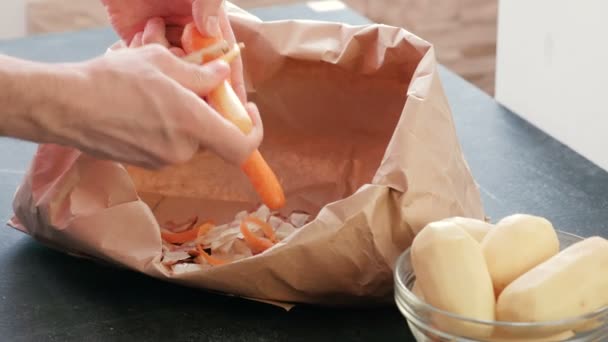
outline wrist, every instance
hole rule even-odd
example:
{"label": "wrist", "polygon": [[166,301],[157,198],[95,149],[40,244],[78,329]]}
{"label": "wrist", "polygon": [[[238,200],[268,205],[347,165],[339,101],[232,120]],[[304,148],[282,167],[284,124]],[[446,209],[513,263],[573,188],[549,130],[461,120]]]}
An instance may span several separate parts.
{"label": "wrist", "polygon": [[74,99],[78,99],[78,79],[82,77],[75,65],[61,64],[47,64],[20,60],[8,57],[0,56],[0,85],[3,90],[0,96],[0,104],[3,108],[0,114],[3,119],[0,124],[0,135],[41,143],[61,143],[61,136],[70,120],[65,120],[74,110]]}

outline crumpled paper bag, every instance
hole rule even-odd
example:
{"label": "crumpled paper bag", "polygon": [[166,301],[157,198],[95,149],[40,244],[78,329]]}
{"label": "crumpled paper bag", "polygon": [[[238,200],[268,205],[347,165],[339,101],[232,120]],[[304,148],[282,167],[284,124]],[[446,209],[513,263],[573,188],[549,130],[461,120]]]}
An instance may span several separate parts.
{"label": "crumpled paper bag", "polygon": [[159,222],[184,219],[194,215],[219,222],[230,221],[236,212],[254,208],[260,202],[243,174],[208,151],[201,151],[188,163],[154,172],[91,158],[75,149],[52,145],[41,145],[14,199],[14,215],[9,224],[38,240],[72,255],[108,262],[164,280],[221,293],[277,303],[307,303],[331,306],[370,305],[390,302],[393,291],[393,269],[396,258],[409,246],[415,234],[430,221],[456,215],[484,219],[479,191],[462,154],[449,107],[438,74],[433,46],[403,29],[379,25],[351,26],[343,24],[297,20],[264,22],[235,7],[228,8],[237,39],[247,45],[243,53],[246,83],[250,99],[258,104],[265,126],[265,138],[260,150],[284,186],[288,205],[282,211],[304,210],[315,218],[293,235],[260,255],[210,269],[174,274],[162,265]]}

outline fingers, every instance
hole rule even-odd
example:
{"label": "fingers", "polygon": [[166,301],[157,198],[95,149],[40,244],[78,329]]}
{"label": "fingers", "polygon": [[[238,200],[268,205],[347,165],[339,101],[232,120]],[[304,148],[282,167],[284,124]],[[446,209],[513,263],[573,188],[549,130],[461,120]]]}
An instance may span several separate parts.
{"label": "fingers", "polygon": [[[247,98],[244,80],[243,69],[243,65],[241,55],[231,63],[231,77],[232,85],[237,95],[243,104],[247,103]],[[228,16],[225,10],[220,10],[220,27],[223,35],[226,40],[231,43],[235,43],[236,39],[230,24]]]}
{"label": "fingers", "polygon": [[182,61],[175,57],[171,67],[164,66],[160,68],[165,74],[173,79],[185,88],[189,89],[199,96],[206,95],[218,86],[230,76],[230,69],[228,64],[221,60],[217,60],[203,65],[198,65]]}
{"label": "fingers", "polygon": [[252,120],[254,134],[248,134],[252,137],[252,141],[257,149],[262,140],[264,135],[263,124],[259,111],[258,107],[252,102],[248,102],[245,106],[249,115]]}
{"label": "fingers", "polygon": [[223,141],[219,146],[215,147],[216,153],[225,160],[230,163],[240,166],[250,157],[251,153],[259,147],[264,135],[262,122],[257,107],[252,102],[245,105],[253,122],[253,127],[249,134],[245,135],[237,128],[233,124],[226,121],[226,125],[231,128],[226,130],[229,136],[227,140]]}
{"label": "fingers", "polygon": [[[181,36],[183,33],[183,27],[174,25],[166,26],[166,21],[162,18],[156,17],[148,20],[145,25],[143,32],[139,32],[135,34],[129,46],[131,48],[135,48],[151,44],[159,44],[169,49],[176,57],[182,57],[186,55],[181,46]],[[226,11],[222,7],[223,0],[195,0],[192,5],[193,13],[200,14],[194,17],[197,22],[197,26],[218,26],[218,28],[227,41],[233,43],[236,41],[228,19]],[[243,66],[241,57],[239,55],[230,65],[232,72],[230,76],[232,86],[240,100],[245,105],[247,98],[243,73]],[[205,88],[203,83],[202,88],[198,87],[193,91],[200,91]],[[208,27],[212,31],[216,29]],[[201,24],[202,20],[206,24]],[[187,84],[191,85],[189,81]]]}
{"label": "fingers", "polygon": [[215,37],[220,34],[220,10],[223,5],[223,0],[194,0],[192,4],[192,15],[198,29],[203,35],[208,36]]}
{"label": "fingers", "polygon": [[140,47],[144,45],[158,44],[167,48],[177,57],[183,57],[186,55],[181,46],[180,37],[184,27],[169,26],[168,28],[163,18],[158,17],[148,20],[144,28],[144,32],[136,33],[129,47],[134,48]]}
{"label": "fingers", "polygon": [[176,57],[181,58],[186,56],[186,53],[181,48],[177,47],[172,47],[168,50],[173,53]]}
{"label": "fingers", "polygon": [[181,85],[191,90],[199,95],[206,95],[221,84],[225,80],[230,76],[230,69],[227,63],[221,60],[217,60],[201,66],[183,62],[183,78],[176,79]]}
{"label": "fingers", "polygon": [[166,29],[166,38],[169,42],[170,45],[176,47],[182,47],[182,43],[181,40],[183,33],[184,27],[182,26],[167,26]]}
{"label": "fingers", "polygon": [[231,78],[233,88],[239,99],[242,103],[246,103],[247,99],[246,89],[245,86],[242,74],[242,66],[239,61],[235,61],[233,68],[234,72],[232,73]]}
{"label": "fingers", "polygon": [[133,37],[129,45],[129,48],[137,48],[142,46],[143,44],[142,40],[143,34],[143,32],[137,32]]}
{"label": "fingers", "polygon": [[127,47],[127,46],[123,40],[119,40],[112,45],[106,49],[106,51],[104,55],[108,55],[116,51],[122,50],[123,49]]}
{"label": "fingers", "polygon": [[250,102],[246,107],[253,123],[252,130],[246,135],[241,132],[235,125],[228,121],[219,114],[209,107],[206,113],[199,114],[200,125],[194,134],[200,138],[201,145],[211,150],[223,159],[229,163],[240,166],[248,159],[252,152],[258,148],[263,138],[263,125],[257,107]]}
{"label": "fingers", "polygon": [[113,44],[108,48],[109,51],[113,51],[121,49],[126,48],[126,45],[124,41],[123,40],[119,40]]}
{"label": "fingers", "polygon": [[169,48],[169,42],[166,37],[165,21],[159,17],[148,20],[144,29],[141,40],[143,45],[154,44],[159,44],[165,47]]}

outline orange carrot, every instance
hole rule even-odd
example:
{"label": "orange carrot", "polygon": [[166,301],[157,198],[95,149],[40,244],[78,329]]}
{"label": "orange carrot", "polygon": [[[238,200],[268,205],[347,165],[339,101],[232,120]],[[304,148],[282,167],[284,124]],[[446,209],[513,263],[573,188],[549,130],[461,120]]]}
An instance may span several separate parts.
{"label": "orange carrot", "polygon": [[273,246],[273,242],[265,238],[259,237],[254,234],[250,230],[247,225],[247,218],[242,220],[240,226],[241,233],[243,234],[245,241],[249,246],[253,254],[258,254],[264,251]]}
{"label": "orange carrot", "polygon": [[207,222],[195,227],[191,228],[181,232],[174,232],[163,229],[161,229],[161,235],[162,239],[170,243],[177,244],[182,244],[194,240],[198,237],[207,233],[213,226],[212,222]]}
{"label": "orange carrot", "polygon": [[217,258],[214,257],[205,252],[201,245],[197,245],[196,247],[199,254],[201,256],[211,265],[216,266],[221,265],[226,263],[227,261]]}
{"label": "orange carrot", "polygon": [[[218,58],[227,54],[230,50],[228,43],[224,40],[215,43],[202,49],[196,51],[187,55],[182,58],[186,62],[198,64],[203,63]],[[231,55],[222,58],[228,63],[231,63]],[[244,45],[239,45],[240,49],[244,47]]]}
{"label": "orange carrot", "polygon": [[244,220],[248,220],[260,226],[265,236],[269,238],[271,242],[275,243],[277,242],[276,237],[274,230],[271,225],[264,221],[254,216],[249,216]]}
{"label": "orange carrot", "polygon": [[[273,171],[268,165],[257,149],[241,166],[242,171],[247,175],[252,185],[265,205],[271,209],[276,210],[282,208],[285,203],[285,199],[282,187]],[[244,134],[248,134],[254,126],[248,113],[231,86],[229,80],[226,80],[208,95],[208,99],[210,104],[222,115],[238,127]],[[182,47],[186,53],[191,54],[196,51],[217,43],[223,39],[222,37],[212,38],[202,36],[192,22],[185,27],[182,37]],[[207,58],[202,58],[201,63],[207,62]]]}

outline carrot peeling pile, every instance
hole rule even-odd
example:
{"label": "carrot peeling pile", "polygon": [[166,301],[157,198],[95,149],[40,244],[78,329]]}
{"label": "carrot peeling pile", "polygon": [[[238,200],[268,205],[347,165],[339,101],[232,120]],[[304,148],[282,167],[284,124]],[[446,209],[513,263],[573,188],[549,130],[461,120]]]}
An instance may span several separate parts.
{"label": "carrot peeling pile", "polygon": [[[231,47],[222,37],[203,37],[192,22],[185,26],[182,36],[182,47],[188,55],[183,59],[190,62],[202,64],[220,58],[229,63],[240,54],[243,44],[235,44]],[[285,196],[281,185],[276,176],[259,151],[255,150],[251,155],[241,166],[242,171],[248,178],[264,204],[272,210],[281,209],[285,204]],[[212,107],[241,130],[244,134],[248,134],[253,128],[253,123],[247,111],[227,79],[207,96],[207,100]]]}
{"label": "carrot peeling pile", "polygon": [[243,235],[244,239],[249,246],[253,254],[258,254],[272,247],[274,244],[273,242],[264,237],[259,237],[254,234],[250,229],[247,224],[248,218],[242,220],[240,226],[240,230]]}
{"label": "carrot peeling pile", "polygon": [[177,273],[203,269],[222,265],[259,254],[264,252],[289,236],[310,221],[310,214],[294,212],[285,218],[276,212],[271,211],[267,206],[263,205],[251,212],[243,211],[236,214],[233,221],[220,225],[215,225],[211,220],[197,225],[198,217],[177,225],[171,221],[161,226],[161,237],[163,241],[163,254],[161,262],[172,271]]}

